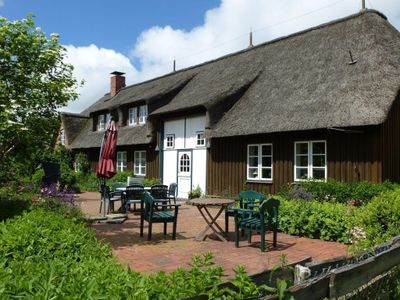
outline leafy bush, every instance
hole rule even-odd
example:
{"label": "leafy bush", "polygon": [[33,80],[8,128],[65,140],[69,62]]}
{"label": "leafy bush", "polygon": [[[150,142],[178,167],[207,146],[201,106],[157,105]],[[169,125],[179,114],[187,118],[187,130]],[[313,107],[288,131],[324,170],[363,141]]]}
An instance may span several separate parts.
{"label": "leafy bush", "polygon": [[372,247],[385,241],[399,234],[400,234],[400,188],[383,193],[376,197],[369,203],[357,210],[354,221],[355,227],[353,228],[359,235],[354,237],[358,248],[363,248]]}
{"label": "leafy bush", "polygon": [[326,182],[313,180],[309,180],[301,182],[295,185],[285,185],[280,189],[279,194],[287,199],[296,199],[311,200],[313,199],[321,201],[346,203],[351,200],[353,204],[364,204],[369,202],[374,197],[383,192],[393,190],[397,185],[387,181],[383,183],[373,183],[365,181],[349,183],[339,182],[329,178]]}
{"label": "leafy bush", "polygon": [[7,219],[15,216],[20,215],[25,211],[29,209],[32,203],[32,198],[36,191],[32,185],[20,185],[14,182],[10,182],[8,186],[0,188],[0,221],[3,221]]}
{"label": "leafy bush", "polygon": [[[40,208],[0,224],[0,299],[20,298],[53,299],[179,299],[196,295],[215,293],[216,286],[221,283],[223,276],[223,267],[214,266],[212,261],[213,257],[210,253],[194,257],[190,269],[179,269],[169,274],[162,272],[152,275],[141,274],[128,269],[118,264],[113,256],[109,247],[96,239],[93,231],[75,219],[67,218],[60,213]],[[236,270],[237,276],[231,280],[236,286],[241,288],[240,293],[229,293],[234,299],[244,299],[257,294],[257,288],[247,278],[243,268]]]}
{"label": "leafy bush", "polygon": [[40,168],[35,171],[35,172],[32,176],[31,182],[37,189],[41,189],[40,188],[42,184],[42,180],[45,175],[44,170],[41,168]]}
{"label": "leafy bush", "polygon": [[158,178],[154,178],[146,179],[146,177],[143,181],[143,185],[146,187],[151,187],[153,185],[161,184],[161,180]]}
{"label": "leafy bush", "polygon": [[107,183],[120,182],[127,182],[128,175],[129,176],[134,176],[132,171],[125,171],[123,172],[117,172],[114,177],[110,178],[112,179],[107,179]]}
{"label": "leafy bush", "polygon": [[88,154],[80,152],[82,153],[77,153],[74,158],[74,160],[77,172],[86,174],[87,173],[90,171],[90,165],[87,156],[87,155]]}
{"label": "leafy bush", "polygon": [[1,194],[3,195],[0,195],[0,221],[3,221],[9,218],[11,218],[15,216],[20,215],[25,211],[28,210],[31,204],[31,200],[29,198],[29,200],[23,197],[9,196],[5,195]]}
{"label": "leafy bush", "polygon": [[344,242],[346,243],[350,241],[349,236],[349,232],[352,222],[352,210],[357,209],[340,203],[323,203],[316,201],[292,200],[288,200],[278,197],[280,201],[279,216],[279,229],[284,232],[290,234],[303,236],[316,239]]}
{"label": "leafy bush", "polygon": [[93,192],[95,191],[99,191],[100,181],[100,179],[96,177],[96,176],[95,172],[89,172],[87,173],[78,173],[77,180],[77,184],[78,184],[81,191],[89,191]]}
{"label": "leafy bush", "polygon": [[201,189],[199,185],[197,185],[197,186],[194,190],[190,191],[188,195],[189,199],[200,198],[202,195],[202,193]]}

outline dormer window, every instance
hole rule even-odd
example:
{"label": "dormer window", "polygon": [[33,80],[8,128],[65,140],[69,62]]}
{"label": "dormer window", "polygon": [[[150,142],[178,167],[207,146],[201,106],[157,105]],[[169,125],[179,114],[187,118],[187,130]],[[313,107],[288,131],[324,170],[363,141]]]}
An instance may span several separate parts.
{"label": "dormer window", "polygon": [[65,145],[65,133],[63,128],[61,128],[60,133],[59,139],[60,145]]}
{"label": "dormer window", "polygon": [[145,104],[144,106],[140,106],[139,109],[139,124],[144,124],[146,123],[147,115],[147,107]]}
{"label": "dormer window", "polygon": [[97,124],[97,130],[100,131],[104,131],[106,128],[107,124],[109,121],[111,117],[112,116],[108,113],[109,114],[104,114],[98,115]]}
{"label": "dormer window", "polygon": [[147,115],[147,106],[145,105],[141,105],[143,106],[132,107],[129,109],[128,118],[128,122],[129,126],[134,126],[138,124],[144,124],[146,123]]}
{"label": "dormer window", "polygon": [[129,109],[129,122],[128,120],[129,126],[131,126],[136,125],[138,122],[138,116],[137,107],[133,107]]}

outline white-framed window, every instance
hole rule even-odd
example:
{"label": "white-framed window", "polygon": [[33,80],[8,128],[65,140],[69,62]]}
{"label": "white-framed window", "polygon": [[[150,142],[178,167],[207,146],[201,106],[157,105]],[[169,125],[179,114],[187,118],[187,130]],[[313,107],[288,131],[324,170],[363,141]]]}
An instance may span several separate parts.
{"label": "white-framed window", "polygon": [[121,151],[117,152],[117,170],[118,172],[122,172],[127,170],[127,152],[125,151]]}
{"label": "white-framed window", "polygon": [[136,125],[138,122],[138,114],[137,107],[130,107],[128,113],[128,125],[131,126]]}
{"label": "white-framed window", "polygon": [[135,175],[144,176],[146,175],[146,151],[135,151],[134,154],[134,173]]}
{"label": "white-framed window", "polygon": [[319,180],[327,180],[327,157],[326,140],[320,140],[318,141],[301,141],[295,142],[295,147],[294,180],[299,181],[311,178]]}
{"label": "white-framed window", "polygon": [[133,126],[139,124],[144,124],[146,123],[147,115],[147,105],[143,105],[141,106],[133,107],[129,108],[128,115],[128,124],[129,126]]}
{"label": "white-framed window", "polygon": [[272,181],[273,177],[273,170],[272,166],[273,154],[272,144],[249,144],[247,151],[247,180],[265,180]]}
{"label": "white-framed window", "polygon": [[147,106],[145,105],[141,106],[139,106],[139,124],[144,124],[146,123],[147,115]]}
{"label": "white-framed window", "polygon": [[190,173],[191,164],[189,155],[185,153],[181,155],[179,163],[179,172],[182,173]]}
{"label": "white-framed window", "polygon": [[205,145],[204,131],[197,131],[196,134],[196,146],[199,147],[204,147]]}
{"label": "white-framed window", "polygon": [[65,145],[65,132],[63,128],[61,128],[60,131],[60,138],[59,136],[60,140],[60,145]]}
{"label": "white-framed window", "polygon": [[165,148],[168,149],[173,149],[175,146],[175,135],[173,134],[167,134],[166,137],[165,142],[166,140],[165,144]]}
{"label": "white-framed window", "polygon": [[97,122],[97,130],[100,131],[104,131],[106,128],[107,124],[109,121],[111,117],[110,113],[106,113],[108,114],[104,114],[98,115]]}

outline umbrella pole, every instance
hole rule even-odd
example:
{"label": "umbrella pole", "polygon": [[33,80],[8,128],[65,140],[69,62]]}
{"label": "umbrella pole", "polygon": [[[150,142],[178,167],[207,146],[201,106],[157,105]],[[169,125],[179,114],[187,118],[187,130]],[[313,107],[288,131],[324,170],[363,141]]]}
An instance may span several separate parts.
{"label": "umbrella pole", "polygon": [[107,203],[108,195],[106,195],[106,178],[103,178],[103,200],[102,198],[103,204],[103,209],[104,207],[103,213],[104,218],[106,215],[107,207]]}

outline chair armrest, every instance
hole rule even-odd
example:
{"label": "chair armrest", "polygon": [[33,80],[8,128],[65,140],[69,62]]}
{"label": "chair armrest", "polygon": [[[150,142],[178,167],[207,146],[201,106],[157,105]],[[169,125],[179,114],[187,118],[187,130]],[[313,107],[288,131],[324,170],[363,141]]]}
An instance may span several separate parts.
{"label": "chair armrest", "polygon": [[248,217],[252,217],[254,213],[255,214],[260,212],[249,209],[235,208],[234,208],[233,211],[234,209],[234,214],[235,216],[239,216],[241,214],[243,216]]}
{"label": "chair armrest", "polygon": [[171,207],[169,208],[174,207],[179,207],[182,205],[180,204],[164,204],[160,203],[162,204],[157,204],[162,206],[165,207]]}

